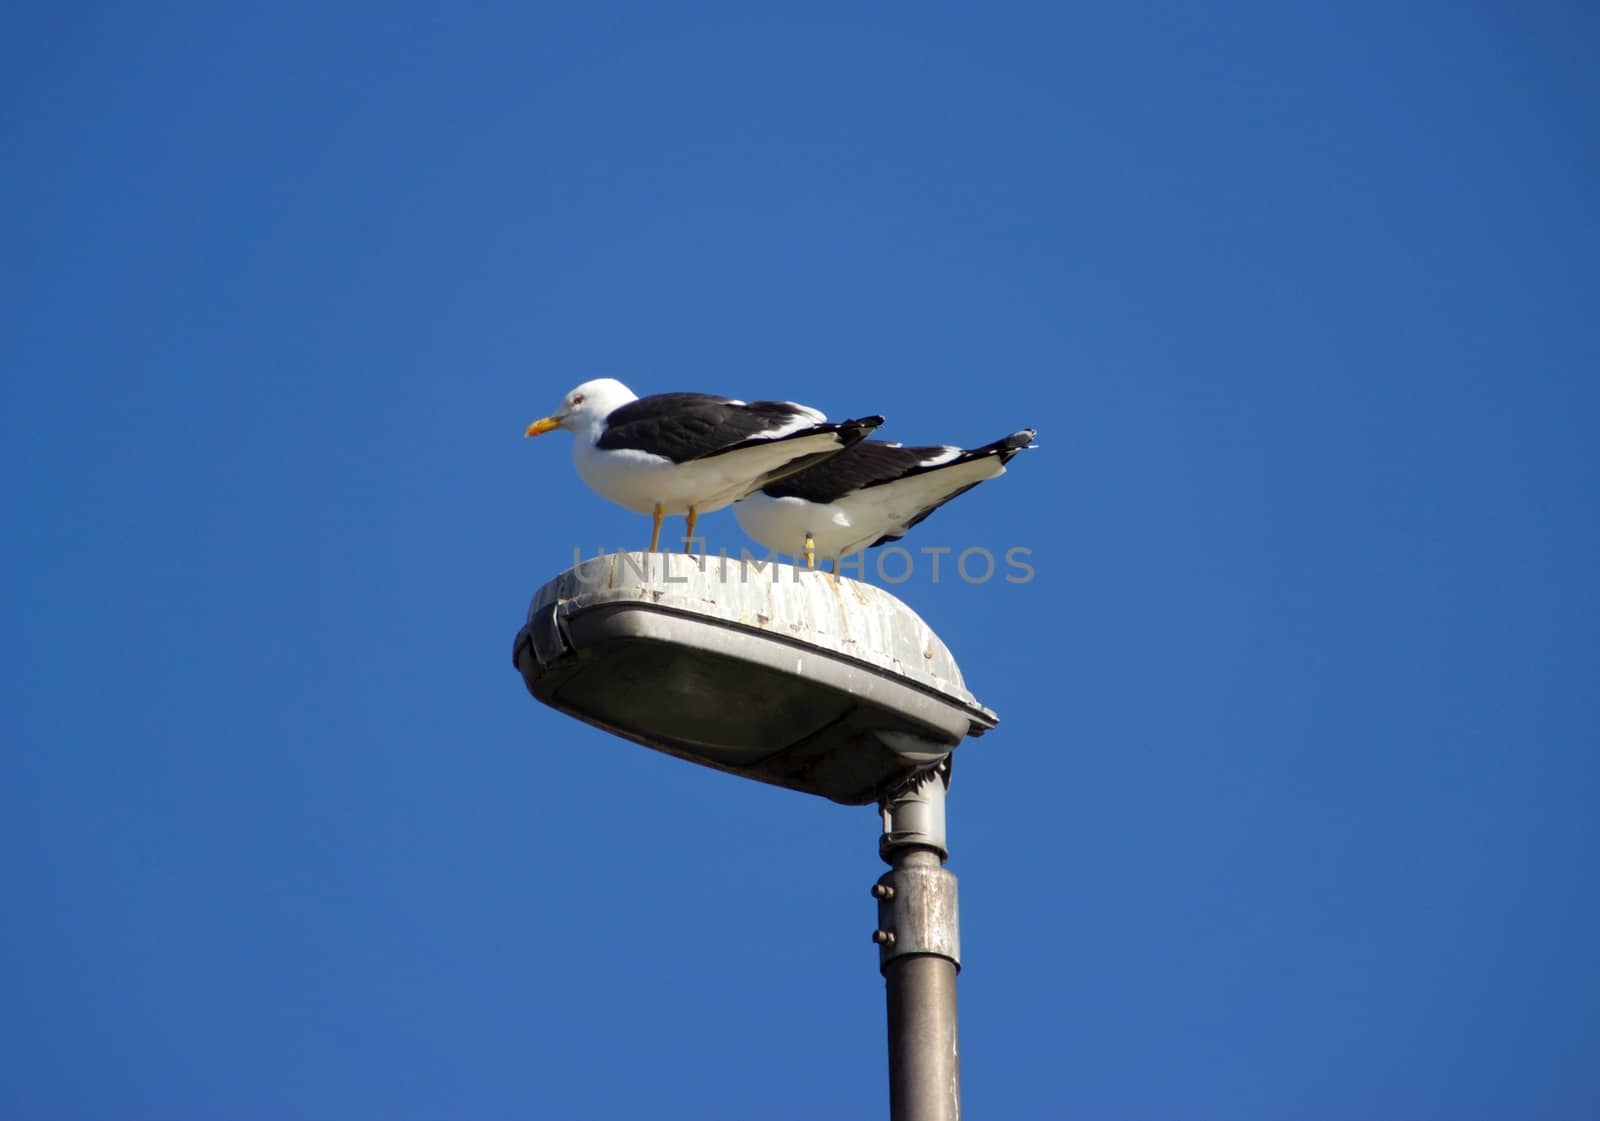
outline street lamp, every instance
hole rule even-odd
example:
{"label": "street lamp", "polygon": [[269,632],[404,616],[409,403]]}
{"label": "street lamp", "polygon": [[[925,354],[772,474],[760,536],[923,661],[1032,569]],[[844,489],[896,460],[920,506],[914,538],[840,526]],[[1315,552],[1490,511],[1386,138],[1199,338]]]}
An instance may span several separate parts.
{"label": "street lamp", "polygon": [[871,890],[878,903],[877,944],[887,991],[891,1121],[952,1121],[960,1116],[955,977],[960,964],[956,878],[946,870],[945,800],[951,751],[968,735],[981,735],[998,722],[967,690],[952,655],[929,627],[897,598],[874,586],[788,565],[663,553],[616,553],[585,560],[538,589],[514,645],[513,659],[533,697],[569,715],[683,760],[852,805],[878,803],[883,818],[879,854],[891,868]]}

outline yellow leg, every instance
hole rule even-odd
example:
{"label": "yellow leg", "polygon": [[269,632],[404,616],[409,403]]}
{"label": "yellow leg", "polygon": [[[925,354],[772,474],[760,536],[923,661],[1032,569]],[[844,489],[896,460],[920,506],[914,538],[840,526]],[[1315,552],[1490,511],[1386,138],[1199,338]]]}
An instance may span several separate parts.
{"label": "yellow leg", "polygon": [[804,543],[804,551],[806,562],[807,569],[814,569],[815,565],[815,542],[813,536],[808,532],[806,535]]}
{"label": "yellow leg", "polygon": [[697,517],[697,510],[691,505],[688,509],[686,519],[686,534],[684,548],[684,553],[690,553],[692,549],[692,544]]}
{"label": "yellow leg", "polygon": [[652,535],[649,548],[650,553],[658,551],[659,537],[664,514],[662,505],[658,502],[653,509],[653,524]]}

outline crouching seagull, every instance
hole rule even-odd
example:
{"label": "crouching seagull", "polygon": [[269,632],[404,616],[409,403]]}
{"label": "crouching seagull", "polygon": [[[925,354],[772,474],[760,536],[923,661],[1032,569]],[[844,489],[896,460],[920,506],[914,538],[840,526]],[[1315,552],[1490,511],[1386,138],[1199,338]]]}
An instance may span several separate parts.
{"label": "crouching seagull", "polygon": [[810,567],[818,556],[832,560],[835,574],[839,558],[869,547],[897,540],[941,506],[984,481],[1004,474],[1006,463],[1020,451],[1031,446],[1036,430],[1022,429],[996,442],[968,450],[953,446],[906,447],[894,442],[863,440],[813,466],[766,485],[734,506],[735,517],[746,533],[769,550],[790,555],[804,555]]}

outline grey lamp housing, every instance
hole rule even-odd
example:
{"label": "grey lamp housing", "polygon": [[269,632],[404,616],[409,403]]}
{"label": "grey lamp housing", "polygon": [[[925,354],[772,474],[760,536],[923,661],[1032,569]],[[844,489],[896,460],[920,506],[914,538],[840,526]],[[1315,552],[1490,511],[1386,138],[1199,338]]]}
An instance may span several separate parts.
{"label": "grey lamp housing", "polygon": [[538,589],[514,644],[513,660],[532,696],[553,708],[653,749],[726,772],[851,804],[866,804],[940,762],[967,736],[993,729],[998,719],[968,692],[949,649],[913,611],[881,588],[785,564],[663,553],[616,553],[585,560]]}

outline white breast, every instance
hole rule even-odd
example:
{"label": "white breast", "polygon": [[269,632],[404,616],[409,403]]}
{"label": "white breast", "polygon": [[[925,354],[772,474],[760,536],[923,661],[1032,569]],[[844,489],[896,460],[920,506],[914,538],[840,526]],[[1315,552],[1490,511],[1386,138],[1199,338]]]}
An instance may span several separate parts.
{"label": "white breast", "polygon": [[848,509],[839,505],[822,505],[796,497],[772,498],[760,491],[734,505],[734,514],[743,531],[769,551],[789,556],[801,556],[808,533],[813,538],[817,556],[828,559],[844,556],[876,539],[876,534],[863,541],[862,530],[853,524]]}

